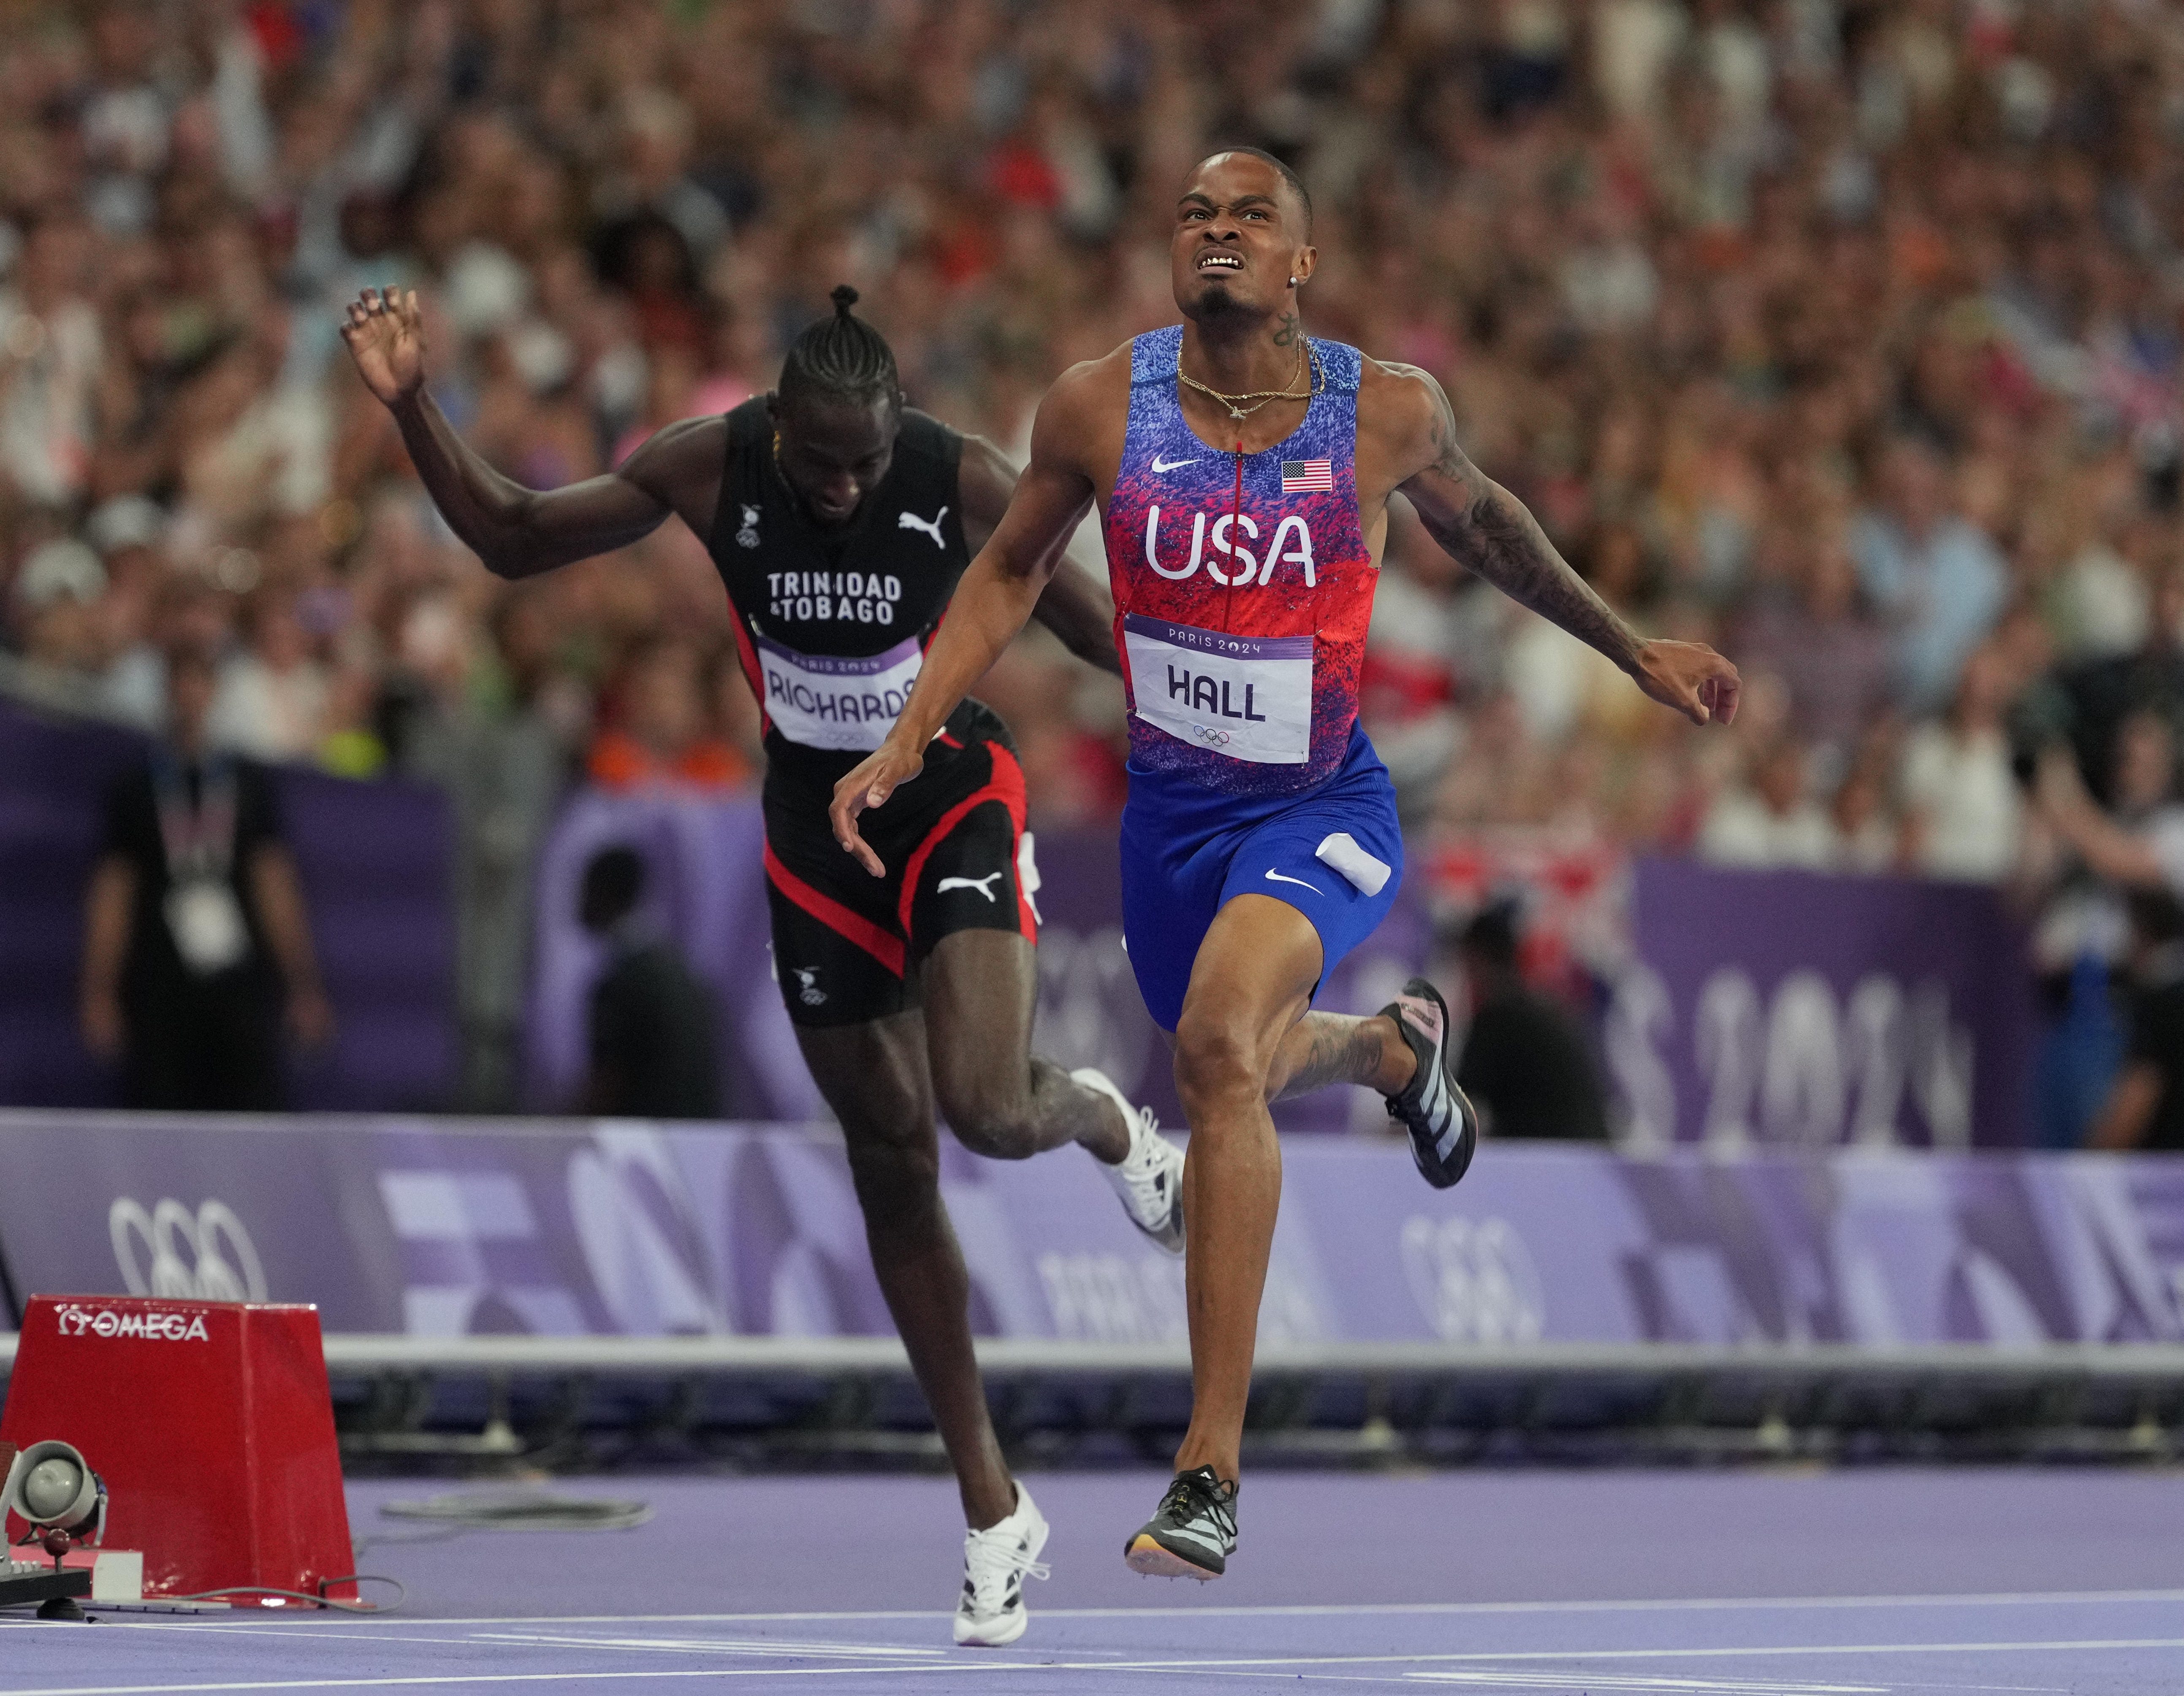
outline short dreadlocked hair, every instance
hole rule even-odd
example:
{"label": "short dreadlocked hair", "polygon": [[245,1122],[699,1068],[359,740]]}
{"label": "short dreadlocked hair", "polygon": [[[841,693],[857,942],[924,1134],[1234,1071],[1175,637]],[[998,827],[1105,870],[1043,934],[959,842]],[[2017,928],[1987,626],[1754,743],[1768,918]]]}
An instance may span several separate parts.
{"label": "short dreadlocked hair", "polygon": [[867,322],[852,315],[859,292],[846,284],[831,291],[834,315],[812,323],[798,335],[787,354],[777,391],[784,400],[805,393],[861,402],[880,396],[899,401],[901,393],[896,360],[886,339]]}

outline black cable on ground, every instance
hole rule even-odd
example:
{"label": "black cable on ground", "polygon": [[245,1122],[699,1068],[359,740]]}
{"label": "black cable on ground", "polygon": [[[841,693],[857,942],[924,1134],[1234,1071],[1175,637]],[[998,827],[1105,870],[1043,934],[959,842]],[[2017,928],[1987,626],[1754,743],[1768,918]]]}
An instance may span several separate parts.
{"label": "black cable on ground", "polygon": [[221,1600],[242,1596],[281,1598],[327,1610],[357,1614],[384,1614],[398,1610],[406,1600],[406,1587],[398,1581],[385,1576],[359,1573],[320,1580],[321,1589],[343,1583],[379,1583],[392,1586],[397,1593],[393,1600],[383,1605],[341,1600],[322,1594],[314,1594],[271,1587],[249,1585],[231,1587],[159,1599],[187,1602]]}

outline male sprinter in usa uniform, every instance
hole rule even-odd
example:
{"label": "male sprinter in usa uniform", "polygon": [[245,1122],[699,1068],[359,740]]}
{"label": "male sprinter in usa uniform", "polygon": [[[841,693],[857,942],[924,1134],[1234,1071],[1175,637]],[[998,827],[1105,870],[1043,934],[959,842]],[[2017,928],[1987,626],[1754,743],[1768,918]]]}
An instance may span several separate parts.
{"label": "male sprinter in usa uniform", "polygon": [[[960,689],[923,739],[930,775],[888,818],[881,838],[894,873],[877,884],[837,849],[826,816],[835,781],[883,738],[933,639],[973,542],[983,544],[1007,507],[1015,474],[996,449],[904,406],[892,351],[852,310],[855,290],[834,290],[835,312],[796,338],[775,394],[662,429],[612,473],[542,494],[510,483],[461,442],[421,385],[423,339],[415,295],[366,290],[343,329],[364,380],[393,411],[418,471],[448,522],[497,575],[518,578],[629,544],[677,515],[706,544],[727,589],[743,667],[766,712],[765,856],[777,973],[807,1064],[841,1124],[877,1273],[957,1474],[969,1527],[956,1641],[998,1646],[1025,1630],[1022,1578],[1037,1575],[1048,1526],[1001,1459],[972,1350],[966,1271],[938,1191],[935,1101],[959,1140],[981,1154],[1017,1159],[1075,1140],[1097,1156],[1134,1221],[1173,1252],[1182,1249],[1181,1153],[1096,1070],[1067,1074],[1028,1052],[1036,987],[1034,890],[1022,776],[1002,722]],[[1030,608],[1086,661],[1117,669],[1108,607],[1092,578],[1064,570]]]}
{"label": "male sprinter in usa uniform", "polygon": [[1378,1089],[1410,1133],[1414,1159],[1431,1183],[1455,1183],[1472,1154],[1476,1123],[1455,1085],[1446,1009],[1422,979],[1378,1017],[1346,1019],[1308,1011],[1323,974],[1375,927],[1391,901],[1403,856],[1389,777],[1356,723],[1359,673],[1389,496],[1401,490],[1440,544],[1471,571],[1612,657],[1647,695],[1701,723],[1734,714],[1737,672],[1709,648],[1636,638],[1565,564],[1522,505],[1476,470],[1456,442],[1452,409],[1430,375],[1303,335],[1296,291],[1312,274],[1309,200],[1292,172],[1269,155],[1238,148],[1202,162],[1178,199],[1172,244],[1173,290],[1184,320],[1066,372],[1040,404],[1028,466],[1004,520],[969,567],[907,706],[880,748],[836,789],[835,834],[875,874],[883,862],[859,835],[859,815],[914,796],[926,742],[1029,616],[1086,505],[1100,505],[1131,705],[1130,795],[1121,831],[1127,947],[1149,1008],[1174,1036],[1176,1078],[1192,1131],[1184,1185],[1194,1410],[1169,1492],[1125,1551],[1139,1572],[1213,1578],[1234,1548],[1240,1441],[1281,1176],[1268,1100],[1340,1080]]}

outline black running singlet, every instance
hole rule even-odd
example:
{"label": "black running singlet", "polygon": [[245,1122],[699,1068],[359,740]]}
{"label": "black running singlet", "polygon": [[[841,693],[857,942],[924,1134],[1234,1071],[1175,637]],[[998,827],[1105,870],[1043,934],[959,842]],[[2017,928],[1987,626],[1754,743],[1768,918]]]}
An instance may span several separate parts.
{"label": "black running singlet", "polygon": [[[896,718],[967,560],[957,478],[963,438],[921,411],[905,410],[889,470],[849,524],[832,530],[811,522],[773,461],[772,422],[760,396],[729,412],[726,469],[709,548],[732,602],[741,663],[761,706],[770,777],[827,789],[881,743]],[[975,709],[967,700],[946,727],[961,745]],[[928,765],[950,751],[944,741],[928,752]]]}

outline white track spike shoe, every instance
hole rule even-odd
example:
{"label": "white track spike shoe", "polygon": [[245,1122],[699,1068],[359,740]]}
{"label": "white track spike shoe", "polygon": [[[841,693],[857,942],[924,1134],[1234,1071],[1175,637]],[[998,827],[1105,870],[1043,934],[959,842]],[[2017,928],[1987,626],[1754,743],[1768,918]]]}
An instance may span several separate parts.
{"label": "white track spike shoe", "polygon": [[1134,1107],[1108,1076],[1094,1068],[1082,1068],[1070,1073],[1072,1080],[1111,1098],[1121,1112],[1130,1135],[1130,1150],[1120,1163],[1097,1163],[1117,1192],[1132,1221],[1169,1253],[1179,1255],[1184,1252],[1185,1231],[1181,1196],[1185,1154],[1181,1147],[1159,1133],[1157,1119],[1150,1107]]}
{"label": "white track spike shoe", "polygon": [[1022,1597],[1022,1581],[1027,1576],[1045,1580],[1050,1570],[1038,1560],[1050,1531],[1028,1491],[1018,1482],[1016,1510],[991,1527],[967,1531],[965,1542],[965,1579],[953,1626],[954,1640],[958,1645],[997,1647],[1012,1643],[1025,1632],[1028,1617]]}

